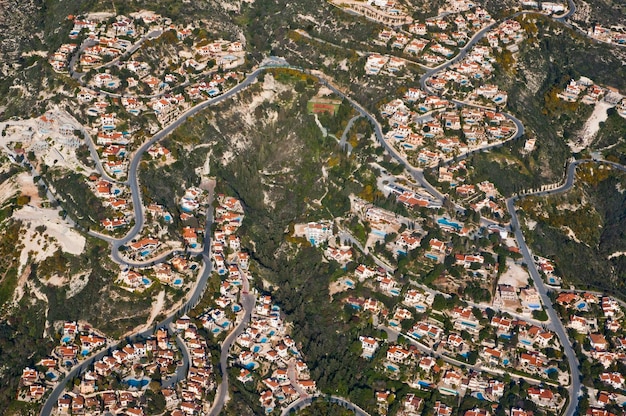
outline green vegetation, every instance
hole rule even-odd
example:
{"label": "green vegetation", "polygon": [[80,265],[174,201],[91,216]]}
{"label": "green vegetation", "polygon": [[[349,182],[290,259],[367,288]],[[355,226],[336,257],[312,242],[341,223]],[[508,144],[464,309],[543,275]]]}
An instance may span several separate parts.
{"label": "green vegetation", "polygon": [[[626,226],[626,220],[623,215],[626,198],[623,193],[615,191],[626,188],[626,175],[596,164],[579,165],[576,186],[566,194],[553,196],[548,198],[532,198],[522,201],[521,206],[525,216],[537,222],[536,228],[526,236],[534,251],[555,260],[559,272],[570,282],[582,288],[604,291],[623,298],[626,281],[626,259],[622,256],[610,256],[614,253],[626,250],[626,239],[623,232]],[[572,206],[565,210],[561,206]],[[572,229],[573,237],[568,236]]]}
{"label": "green vegetation", "polygon": [[[508,110],[520,118],[524,124],[526,133],[524,137],[492,152],[471,156],[469,165],[474,167],[474,177],[477,181],[490,179],[505,196],[520,190],[538,187],[542,184],[557,182],[563,175],[565,162],[571,154],[566,142],[573,139],[591,113],[593,107],[582,104],[564,102],[556,97],[556,92],[562,90],[570,80],[586,76],[596,83],[626,90],[626,70],[618,56],[606,45],[595,43],[577,33],[554,22],[548,18],[536,15],[518,17],[531,39],[520,44],[520,52],[516,55],[517,65],[513,68],[505,55],[499,57],[504,70],[496,71],[495,83],[509,94]],[[528,155],[522,152],[525,138],[538,137],[536,149]]]}
{"label": "green vegetation", "polygon": [[349,410],[348,410],[337,404],[333,404],[326,401],[322,399],[315,401],[309,406],[299,411],[295,414],[299,416],[350,416],[356,414]]}

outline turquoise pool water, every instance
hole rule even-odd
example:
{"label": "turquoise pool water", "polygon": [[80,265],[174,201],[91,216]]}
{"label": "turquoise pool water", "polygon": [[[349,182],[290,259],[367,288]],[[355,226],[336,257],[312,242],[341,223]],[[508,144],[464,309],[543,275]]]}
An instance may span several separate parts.
{"label": "turquoise pool water", "polygon": [[454,222],[445,218],[441,218],[437,220],[437,222],[438,224],[451,227],[458,231],[462,229],[462,225],[456,222]]}
{"label": "turquoise pool water", "polygon": [[125,381],[130,387],[137,388],[141,388],[147,385],[148,385],[149,381],[148,379],[143,379],[139,380],[135,379],[129,379]]}

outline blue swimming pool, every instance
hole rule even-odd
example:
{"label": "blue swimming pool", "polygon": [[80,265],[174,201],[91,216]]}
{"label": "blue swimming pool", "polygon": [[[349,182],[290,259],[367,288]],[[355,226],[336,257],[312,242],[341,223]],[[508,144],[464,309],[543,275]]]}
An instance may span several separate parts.
{"label": "blue swimming pool", "polygon": [[232,310],[235,312],[239,312],[241,309],[242,308],[238,305],[236,304],[232,306]]}
{"label": "blue swimming pool", "polygon": [[72,337],[68,335],[66,336],[64,336],[61,341],[64,343],[67,343],[71,341]]}
{"label": "blue swimming pool", "polygon": [[148,284],[149,286],[151,282],[150,279],[143,277],[142,279],[142,283],[147,286]]}
{"label": "blue swimming pool", "polygon": [[176,278],[173,282],[174,285],[181,285],[183,282],[181,278]]}
{"label": "blue swimming pool", "polygon": [[508,365],[509,364],[509,360],[508,359],[504,359],[503,362],[504,365]]}
{"label": "blue swimming pool", "polygon": [[126,382],[130,387],[137,388],[141,388],[149,384],[150,379],[139,379],[141,380],[133,379],[127,379]]}
{"label": "blue swimming pool", "polygon": [[150,250],[143,250],[145,251],[141,251],[140,254],[143,258],[144,257],[150,254]]}
{"label": "blue swimming pool", "polygon": [[164,219],[166,222],[170,222],[172,221],[172,217],[170,215],[166,215],[165,214]]}
{"label": "blue swimming pool", "polygon": [[577,303],[577,308],[580,310],[588,308],[587,307],[587,306],[586,302],[582,302],[578,304]]}
{"label": "blue swimming pool", "polygon": [[529,303],[528,308],[534,310],[539,310],[541,309],[541,305],[537,304],[530,304]]}
{"label": "blue swimming pool", "polygon": [[473,394],[473,396],[480,400],[485,400],[485,399],[482,393],[481,392],[477,392]]}
{"label": "blue swimming pool", "polygon": [[258,345],[255,345],[253,348],[253,352],[256,353],[258,353],[261,349],[262,348]]}
{"label": "blue swimming pool", "polygon": [[441,218],[437,220],[437,222],[438,224],[451,227],[458,231],[462,229],[462,225],[456,222],[454,222],[445,218]]}
{"label": "blue swimming pool", "polygon": [[393,372],[395,372],[399,370],[400,369],[396,366],[391,364],[387,364],[387,369]]}

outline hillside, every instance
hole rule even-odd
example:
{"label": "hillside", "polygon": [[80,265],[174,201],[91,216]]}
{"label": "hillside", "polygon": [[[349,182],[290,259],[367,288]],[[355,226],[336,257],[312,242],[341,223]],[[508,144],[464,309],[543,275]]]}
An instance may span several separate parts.
{"label": "hillside", "polygon": [[626,281],[626,238],[623,232],[626,226],[626,219],[624,215],[626,180],[626,175],[607,168],[590,165],[583,165],[578,168],[576,186],[566,193],[546,198],[526,198],[520,204],[528,229],[526,237],[534,251],[555,260],[559,273],[563,275],[566,282],[585,289],[604,291],[623,298]]}
{"label": "hillside", "polygon": [[[504,194],[510,194],[516,191],[558,181],[562,175],[565,162],[572,154],[567,142],[577,136],[585,121],[591,114],[593,108],[580,104],[572,105],[556,98],[556,92],[562,90],[570,80],[585,76],[597,83],[622,90],[626,89],[626,68],[622,64],[626,52],[590,40],[541,16],[531,15],[519,19],[530,38],[520,45],[520,50],[512,55],[515,64],[507,67],[500,60],[495,83],[509,93],[508,109],[525,123],[525,137],[493,152],[474,156],[472,160],[478,180],[492,179]],[[523,152],[524,138],[537,138],[536,150],[529,154]],[[600,130],[600,137],[609,136],[614,138],[609,144],[616,143],[614,134]],[[614,120],[620,116],[615,115],[612,119],[618,126],[623,120]]]}

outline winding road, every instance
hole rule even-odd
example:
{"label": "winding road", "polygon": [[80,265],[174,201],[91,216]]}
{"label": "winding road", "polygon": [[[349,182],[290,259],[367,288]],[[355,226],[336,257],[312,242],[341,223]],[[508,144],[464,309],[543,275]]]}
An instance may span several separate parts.
{"label": "winding road", "polygon": [[[111,258],[120,265],[128,265],[127,261],[120,256],[119,248],[137,236],[143,227],[145,219],[138,180],[138,167],[144,153],[155,143],[164,138],[189,118],[208,107],[233,96],[252,83],[256,78],[267,67],[262,67],[253,72],[240,83],[222,95],[203,102],[186,111],[175,121],[156,134],[136,151],[130,165],[128,183],[131,189],[135,219],[135,225],[125,236],[119,239],[92,232],[88,233],[93,236],[111,244]],[[206,224],[202,255],[204,266],[189,299],[176,311],[154,326],[168,328],[177,316],[187,312],[195,307],[203,295],[212,270],[212,263],[209,256],[211,232],[211,226],[213,222],[213,213],[210,208],[206,214]],[[75,366],[55,387],[41,409],[40,416],[50,415],[58,399],[65,389],[66,382],[78,376],[88,370],[94,362],[102,358],[107,354],[109,350],[104,350]],[[242,323],[249,319],[255,300],[254,295],[249,294],[249,289],[242,293],[242,305],[245,311],[244,318],[237,328],[227,338],[224,345],[230,341],[229,347],[235,338],[230,336],[237,330],[243,330]],[[221,410],[227,391],[227,374],[224,370],[226,366],[222,365],[224,381],[220,387],[220,392],[218,396],[222,403],[219,407]],[[150,328],[133,335],[128,339],[133,340],[144,339],[152,335],[154,329]],[[157,259],[152,259],[140,265],[153,264]],[[109,349],[116,349],[120,342],[111,345]],[[214,197],[211,192],[209,198],[209,207]],[[183,379],[181,370],[176,377]],[[225,356],[220,360],[225,362]],[[186,349],[182,349],[183,355]]]}
{"label": "winding road", "polygon": [[[157,133],[134,153],[129,169],[128,180],[124,183],[129,186],[132,196],[135,224],[123,238],[115,238],[92,232],[88,234],[111,243],[111,258],[120,265],[130,264],[120,255],[120,248],[138,236],[144,225],[145,218],[138,178],[138,168],[144,153],[155,143],[163,139],[188,119],[210,106],[232,97],[255,81],[259,74],[269,68],[288,65],[279,62],[260,67],[247,76],[242,82],[220,96],[205,101],[189,109],[173,122]],[[571,416],[575,414],[581,385],[577,359],[565,330],[547,294],[547,290],[537,270],[528,247],[525,243],[515,208],[515,203],[522,196],[513,196],[506,201],[508,211],[511,215],[511,225],[525,261],[563,348],[569,364],[572,380],[568,388],[570,399],[564,415]],[[377,140],[392,157],[402,164],[418,183],[437,199],[443,202],[447,196],[442,194],[424,178],[423,171],[412,166],[407,160],[385,141],[381,126],[375,117],[323,77],[321,73],[291,67],[318,77],[319,82],[347,101],[360,114],[349,121],[344,137],[354,120],[361,116],[367,118],[373,127]],[[246,279],[241,295],[241,301],[244,311],[242,319],[226,338],[221,347],[220,366],[222,377],[210,414],[219,415],[228,396],[228,355],[233,342],[244,329],[250,320],[256,297],[251,293]],[[204,266],[190,297],[180,309],[155,326],[168,328],[177,316],[195,307],[204,293],[212,268],[209,256],[211,229],[213,219],[212,210],[207,211],[204,247],[202,254]],[[101,359],[109,351],[103,350],[74,367],[63,380],[55,387],[42,408],[40,415],[50,415],[65,387],[65,382],[83,373],[97,360]],[[438,72],[461,60],[474,45],[499,22],[495,22],[475,34],[454,59],[426,72],[420,79],[420,84],[425,91],[430,92],[426,81]],[[585,162],[605,163],[626,172],[625,166],[603,160],[579,160],[569,164],[566,182],[560,187],[550,190],[540,191],[526,195],[542,196],[567,191],[573,186],[576,167]],[[319,395],[302,398],[291,404],[282,414],[304,407],[319,397],[326,397],[329,401],[338,403],[354,411],[358,416],[369,416],[364,410],[340,397]],[[84,130],[85,138],[91,143],[90,151],[99,171],[105,178],[109,178],[102,168],[93,142]],[[524,133],[523,123],[512,115],[504,114],[517,126],[517,132],[511,139],[521,137]],[[153,333],[152,328],[130,336],[131,340],[145,339]],[[572,0],[568,0],[571,10],[555,19],[563,22],[576,11]],[[141,264],[145,265],[164,260],[168,253],[161,258],[153,259]],[[176,376],[177,380],[188,366],[188,357],[185,366]],[[503,144],[499,143],[476,151],[484,151]],[[72,76],[81,78],[82,74],[72,72]],[[518,12],[511,18],[526,12]],[[456,102],[458,106],[468,104]],[[118,343],[109,348],[117,348]],[[184,355],[185,348],[180,348]]]}
{"label": "winding road", "polygon": [[539,191],[509,198],[506,202],[507,208],[511,216],[511,226],[530,274],[541,298],[551,323],[552,329],[556,332],[568,361],[571,377],[571,381],[568,387],[570,399],[564,415],[571,416],[575,414],[578,402],[578,396],[581,391],[581,375],[578,360],[569,338],[560,318],[556,312],[548,295],[548,290],[541,276],[538,271],[529,248],[525,242],[515,207],[515,202],[527,196],[546,196],[566,192],[573,187],[575,179],[575,173],[577,166],[586,163],[592,163],[605,164],[626,173],[626,166],[610,161],[594,159],[581,159],[570,163],[567,169],[567,176],[563,185],[554,189]]}

